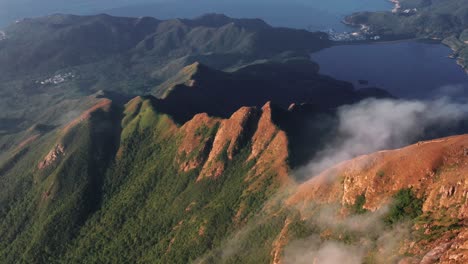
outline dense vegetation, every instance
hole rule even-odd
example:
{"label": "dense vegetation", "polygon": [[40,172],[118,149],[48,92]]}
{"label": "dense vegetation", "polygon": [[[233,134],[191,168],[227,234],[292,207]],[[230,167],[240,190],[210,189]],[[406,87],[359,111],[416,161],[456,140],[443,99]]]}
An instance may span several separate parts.
{"label": "dense vegetation", "polygon": [[[365,209],[366,199],[365,194],[358,195],[353,204],[342,208],[335,204],[311,205],[310,218],[304,218],[297,208],[285,206],[282,199],[289,195],[284,182],[279,176],[280,171],[267,168],[257,175],[260,158],[249,159],[254,142],[248,136],[231,159],[225,146],[216,160],[226,165],[222,175],[216,178],[199,178],[203,164],[186,171],[180,166],[187,161],[205,161],[209,151],[203,145],[211,147],[220,128],[219,119],[214,118],[208,123],[199,123],[194,131],[177,124],[171,116],[159,110],[159,101],[149,97],[137,97],[123,107],[113,102],[110,107],[97,108],[80,122],[47,132],[18,150],[11,158],[0,164],[0,186],[3,191],[0,195],[0,258],[6,263],[134,263],[271,263],[278,241],[283,235],[288,241],[303,240],[320,236],[316,243],[335,242],[352,247],[364,239],[374,246],[366,247],[370,264],[379,253],[380,223],[389,223],[385,229],[391,233],[396,223],[409,220],[415,221],[421,217],[422,200],[415,197],[411,189],[400,190],[394,196],[388,213],[381,217]],[[64,146],[64,151],[57,154],[57,158],[45,167],[39,166],[50,151],[58,146]],[[188,135],[203,143],[188,153],[182,151]],[[339,217],[344,208],[351,218],[357,217],[355,224]],[[359,219],[369,219],[374,221],[363,221],[364,227],[371,222],[370,230],[361,228]],[[328,222],[320,222],[323,214],[336,220]],[[441,231],[457,228],[457,223],[451,223]],[[286,116],[280,110],[275,110],[280,120]]]}
{"label": "dense vegetation", "polygon": [[[3,169],[1,180],[2,185],[0,240],[1,245],[0,258],[7,262],[26,263],[111,263],[122,262],[159,263],[187,263],[201,257],[211,249],[220,248],[228,236],[244,225],[255,215],[278,186],[274,173],[267,175],[254,191],[249,191],[252,179],[247,181],[256,160],[246,161],[251,151],[249,143],[242,148],[233,160],[225,160],[227,166],[222,178],[196,181],[201,168],[197,168],[188,172],[181,172],[176,158],[183,134],[170,132],[177,127],[169,116],[157,112],[150,101],[146,101],[135,108],[125,110],[121,120],[118,108],[114,108],[108,112],[99,110],[93,113],[90,119],[75,126],[64,135],[60,130],[31,145],[34,151],[25,150],[24,157],[16,164]],[[30,165],[37,164],[46,153],[37,151],[51,148],[56,144],[65,145],[65,154],[44,170]],[[255,228],[259,234],[263,232],[264,240],[254,235],[256,243],[270,249],[264,241],[273,239],[276,233],[265,229],[271,222]],[[217,131],[217,127],[197,132],[197,136],[211,140]],[[268,250],[254,255],[242,256],[258,260],[270,258]],[[123,129],[120,138],[114,135],[120,124],[122,119]]]}
{"label": "dense vegetation", "polygon": [[422,214],[422,208],[423,200],[416,197],[411,189],[402,189],[397,192],[393,197],[393,202],[387,214],[384,219],[386,223],[391,225],[399,222],[403,220],[412,220],[416,218]]}

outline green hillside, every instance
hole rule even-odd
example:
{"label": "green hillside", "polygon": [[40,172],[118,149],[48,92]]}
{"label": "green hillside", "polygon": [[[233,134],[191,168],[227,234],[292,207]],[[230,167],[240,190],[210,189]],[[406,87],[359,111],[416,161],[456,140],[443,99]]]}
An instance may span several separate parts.
{"label": "green hillside", "polygon": [[191,20],[176,19],[161,21],[154,18],[125,18],[106,15],[86,16],[58,15],[22,20],[4,29],[6,35],[5,39],[0,41],[0,78],[3,82],[15,80],[31,80],[33,87],[35,81],[42,81],[58,74],[73,74],[66,83],[83,91],[111,90],[134,94],[146,93],[186,66],[198,61],[217,69],[225,69],[234,68],[258,60],[284,59],[293,56],[308,58],[308,53],[331,45],[324,33],[312,33],[307,31],[272,27],[260,20],[252,19],[234,19],[221,15],[212,14]]}
{"label": "green hillside", "polygon": [[[271,154],[268,150],[268,142],[258,143],[254,125],[258,121],[271,136],[268,140],[282,142],[279,130],[271,122],[270,109],[265,107],[263,111],[252,109],[252,119],[243,125],[239,138],[226,139],[226,143],[235,144],[232,151],[214,142],[215,135],[219,135],[225,121],[200,115],[182,126],[176,125],[168,115],[158,112],[150,99],[136,98],[128,103],[124,110],[104,98],[78,119],[25,145],[9,160],[1,166],[2,175],[1,179],[2,193],[0,204],[1,259],[7,263],[107,263],[124,262],[157,263],[185,263],[199,258],[207,251],[220,245],[227,236],[243,225],[261,209],[264,202],[283,183],[278,166],[283,166],[287,171],[285,159],[278,165],[259,165],[259,161],[267,159]],[[202,178],[203,163],[207,166],[223,166],[223,173],[220,179]],[[217,148],[219,152],[208,164],[208,154]],[[264,259],[269,259],[268,252],[258,253]],[[253,148],[260,152],[253,153]]]}
{"label": "green hillside", "polygon": [[[170,115],[159,109],[159,101],[151,97],[136,97],[123,106],[106,98],[97,97],[94,105],[68,124],[47,132],[17,147],[0,166],[0,263],[270,263],[289,259],[289,243],[312,240],[310,249],[333,242],[348,247],[364,245],[360,251],[365,263],[379,263],[381,256],[395,260],[426,253],[436,240],[433,234],[456,239],[462,227],[457,217],[448,216],[441,212],[436,216],[421,210],[422,203],[431,199],[417,198],[411,189],[404,189],[394,194],[395,204],[389,204],[389,211],[368,211],[364,193],[345,203],[334,202],[342,193],[329,188],[342,188],[343,181],[326,181],[319,191],[306,191],[314,186],[314,180],[298,186],[291,173],[298,150],[293,139],[300,139],[292,124],[306,116],[307,120],[316,122],[313,139],[318,150],[333,126],[326,130],[323,123],[333,118],[332,114],[322,113],[307,104],[285,110],[268,103],[261,108],[243,107],[226,119],[211,117],[206,114],[198,114],[184,124],[177,124]],[[381,241],[388,241],[384,234],[399,234],[394,243],[382,249]],[[430,237],[418,231],[422,226],[432,229]],[[452,167],[439,173],[445,177],[460,167]],[[324,203],[320,196],[322,192],[333,198]],[[410,241],[417,243],[417,248],[407,249]],[[309,196],[317,196],[316,200],[309,201],[302,191]],[[313,145],[308,141],[309,152]]]}

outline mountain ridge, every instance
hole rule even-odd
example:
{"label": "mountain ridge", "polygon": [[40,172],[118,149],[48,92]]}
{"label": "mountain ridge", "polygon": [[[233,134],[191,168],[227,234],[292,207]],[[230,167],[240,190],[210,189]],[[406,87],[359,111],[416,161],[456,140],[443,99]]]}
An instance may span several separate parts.
{"label": "mountain ridge", "polygon": [[[59,128],[45,133],[21,146],[26,150],[12,163],[2,163],[0,183],[9,189],[0,196],[0,216],[3,220],[0,228],[2,249],[0,253],[7,261],[21,256],[21,263],[38,263],[52,259],[67,263],[94,262],[109,262],[136,259],[142,262],[187,262],[202,258],[204,264],[216,261],[247,261],[251,258],[264,262],[287,263],[290,242],[315,234],[325,235],[338,242],[357,231],[315,228],[313,224],[309,228],[309,206],[301,207],[301,203],[319,206],[339,206],[342,217],[353,217],[355,208],[369,211],[368,215],[378,214],[370,192],[364,192],[358,188],[377,182],[358,172],[356,179],[362,178],[364,184],[352,183],[351,176],[342,181],[338,179],[322,183],[320,175],[300,185],[293,177],[293,143],[294,129],[287,123],[302,116],[326,114],[317,112],[313,106],[297,105],[286,110],[267,102],[262,108],[242,107],[225,119],[210,116],[201,112],[181,125],[159,109],[159,99],[139,96],[122,105],[105,98],[105,93],[99,93],[94,104],[75,119]],[[424,230],[433,230],[425,235],[411,235],[408,241],[416,241],[409,252],[419,259],[436,247],[440,240],[432,238],[438,234],[451,245],[442,251],[447,258],[461,253],[464,223],[451,221],[465,216],[461,215],[446,220],[462,202],[463,188],[455,184],[455,190],[449,184],[444,189],[432,188],[436,193],[442,192],[442,196],[433,195],[423,198],[416,184],[413,189],[416,199],[423,199],[419,220],[428,224]],[[448,181],[453,173],[460,176],[467,167],[464,152],[467,136],[463,135],[433,142],[424,142],[402,149],[371,154],[367,157],[404,153],[407,148],[425,152],[425,148],[435,146],[436,160],[448,161],[439,174],[437,167],[430,167],[431,175],[414,167],[416,171],[439,183]],[[379,185],[389,190],[374,192],[389,202],[397,192],[412,187],[398,180],[404,171],[387,169],[382,176],[372,170],[364,170],[372,176],[393,182],[399,186]],[[309,190],[311,183],[326,184],[315,186],[321,191],[305,193],[319,196],[332,184],[342,191],[342,184],[351,186],[342,204],[338,195],[327,192],[328,199],[302,197],[303,189]],[[233,254],[222,257],[218,255],[226,240],[243,228],[246,235],[239,238],[239,244],[251,250],[235,250]],[[424,156],[419,154],[404,154],[406,162],[412,163]],[[15,223],[19,208],[30,208],[21,215],[31,218]],[[444,201],[434,209],[425,205],[435,197]],[[376,172],[383,165],[378,159],[370,158],[376,161]],[[109,251],[94,251],[96,247],[110,247]],[[444,212],[439,215],[427,214],[428,210]],[[363,169],[358,166],[346,165],[346,169]],[[32,168],[23,171],[23,167],[35,164]],[[381,254],[369,248],[369,254]],[[358,199],[363,192],[364,203]],[[400,253],[394,258],[405,259]],[[322,123],[324,119],[316,119],[316,123]],[[388,159],[402,164],[399,159]],[[323,135],[313,139],[320,141]],[[458,164],[463,167],[455,167],[450,164]],[[136,237],[129,241],[124,237]]]}

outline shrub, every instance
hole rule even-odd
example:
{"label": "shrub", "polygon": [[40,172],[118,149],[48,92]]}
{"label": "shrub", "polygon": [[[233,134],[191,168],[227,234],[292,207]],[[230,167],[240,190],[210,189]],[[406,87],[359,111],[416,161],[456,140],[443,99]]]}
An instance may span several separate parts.
{"label": "shrub", "polygon": [[369,210],[364,209],[363,207],[366,202],[366,199],[364,194],[362,194],[356,197],[354,205],[352,205],[351,210],[352,213],[355,214],[363,214],[367,212]]}
{"label": "shrub", "polygon": [[422,213],[422,209],[423,201],[417,198],[413,193],[412,189],[402,189],[396,193],[393,197],[394,201],[388,213],[384,218],[385,223],[392,225],[400,221],[405,220],[412,220],[421,215]]}

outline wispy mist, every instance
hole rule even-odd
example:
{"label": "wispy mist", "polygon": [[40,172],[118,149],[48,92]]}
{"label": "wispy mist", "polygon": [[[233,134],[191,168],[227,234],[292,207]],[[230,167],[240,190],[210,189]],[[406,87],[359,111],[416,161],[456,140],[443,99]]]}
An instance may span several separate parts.
{"label": "wispy mist", "polygon": [[431,101],[401,100],[385,99],[381,100],[373,99],[366,100],[354,105],[341,107],[338,111],[338,117],[339,121],[337,137],[328,144],[323,150],[318,152],[315,158],[307,165],[295,171],[302,178],[309,178],[341,162],[358,156],[382,150],[398,148],[413,143],[424,135],[430,128],[446,128],[456,125],[468,116],[468,104],[453,101],[445,98]]}
{"label": "wispy mist", "polygon": [[311,263],[324,264],[361,263],[365,262],[380,263],[392,263],[397,260],[402,243],[410,237],[410,226],[405,222],[390,228],[383,223],[382,219],[388,211],[386,206],[375,212],[369,212],[359,215],[351,215],[347,217],[340,217],[340,207],[331,205],[322,205],[320,209],[309,220],[308,224],[311,226],[319,226],[321,230],[328,230],[330,233],[341,234],[340,236],[349,236],[348,241],[339,241],[331,239],[327,239],[318,234],[311,235],[310,237],[293,241],[284,249],[283,260],[285,264],[300,264]]}

